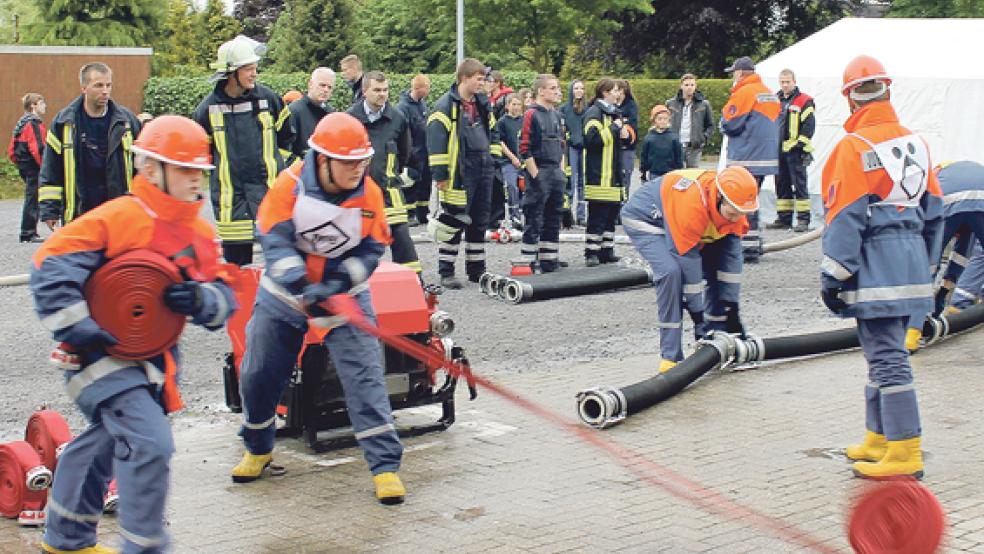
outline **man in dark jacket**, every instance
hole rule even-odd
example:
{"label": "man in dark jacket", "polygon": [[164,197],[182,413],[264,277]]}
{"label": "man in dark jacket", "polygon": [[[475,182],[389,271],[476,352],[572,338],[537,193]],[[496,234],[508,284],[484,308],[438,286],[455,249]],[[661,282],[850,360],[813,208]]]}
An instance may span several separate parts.
{"label": "man in dark jacket", "polygon": [[212,154],[216,169],[212,171],[210,183],[212,207],[225,258],[228,262],[240,265],[252,263],[255,219],[260,202],[284,166],[282,152],[289,151],[294,141],[294,132],[289,122],[290,112],[278,94],[257,82],[257,63],[266,51],[266,46],[241,35],[219,46],[216,62],[210,65],[218,71],[210,79],[216,82],[214,89],[197,107],[193,117],[211,136]]}
{"label": "man in dark jacket", "polygon": [[128,192],[134,171],[132,154],[130,148],[141,126],[133,113],[110,99],[112,88],[112,70],[101,62],[92,62],[83,66],[80,71],[81,96],[57,113],[47,134],[45,151],[42,160],[39,189],[40,217],[51,230],[60,220],[65,224],[106,201]]}
{"label": "man in dark jacket", "polygon": [[393,238],[391,249],[393,261],[410,268],[420,275],[422,267],[409,232],[407,210],[402,188],[403,182],[399,176],[401,170],[409,161],[412,146],[410,130],[402,114],[388,102],[389,86],[386,76],[380,71],[370,71],[363,75],[363,100],[351,106],[347,112],[364,124],[374,151],[368,173],[382,189],[385,203],[386,220],[390,227]]}
{"label": "man in dark jacket", "polygon": [[46,130],[40,116],[46,112],[46,103],[39,93],[27,93],[22,100],[25,110],[24,114],[18,121],[13,131],[8,149],[8,158],[17,165],[21,177],[25,184],[25,195],[22,213],[19,242],[43,242],[37,234],[38,214],[38,183],[44,148]]}
{"label": "man in dark jacket", "polygon": [[428,159],[426,133],[426,125],[428,110],[426,99],[429,94],[431,86],[430,80],[426,75],[418,74],[412,79],[410,90],[401,92],[400,99],[397,108],[404,117],[410,130],[412,146],[410,157],[407,167],[408,176],[414,183],[407,196],[408,213],[420,224],[426,224],[427,220],[431,190],[431,175]]}
{"label": "man in dark jacket", "polygon": [[290,156],[286,163],[287,167],[298,159],[302,159],[309,148],[308,141],[317,123],[327,114],[337,110],[329,103],[336,81],[336,74],[331,68],[319,67],[313,71],[309,81],[307,94],[302,98],[290,104],[289,108],[291,116],[290,120],[295,136]]}
{"label": "man in dark jacket", "polygon": [[352,90],[352,105],[357,104],[363,100],[364,88],[363,77],[364,79],[362,63],[360,59],[357,55],[351,54],[340,60],[340,68],[342,77]]}
{"label": "man in dark jacket", "polygon": [[[805,232],[809,226],[811,211],[806,169],[813,160],[813,149],[812,138],[815,128],[815,107],[813,98],[797,89],[794,72],[788,68],[780,72],[779,79],[780,89],[777,94],[781,107],[779,126],[780,137],[779,172],[776,178],[777,210],[777,220],[766,227],[770,229],[792,229],[796,232]],[[793,227],[793,215],[795,211],[797,223]]]}
{"label": "man in dark jacket", "polygon": [[481,90],[484,84],[486,67],[475,58],[465,58],[456,69],[457,82],[434,105],[428,118],[427,131],[429,161],[436,186],[439,190],[440,213],[428,221],[428,230],[439,244],[439,270],[442,285],[450,289],[459,289],[463,286],[454,276],[454,266],[463,234],[465,242],[465,266],[469,281],[477,282],[486,269],[485,256],[485,233],[490,213],[492,186],[495,169],[494,156],[502,155],[498,137],[494,130],[495,120],[488,98]]}
{"label": "man in dark jacket", "polygon": [[684,163],[686,168],[698,168],[701,157],[703,147],[712,136],[714,128],[714,121],[711,104],[697,88],[696,76],[690,73],[682,75],[680,88],[675,96],[667,100],[666,105],[671,114],[671,130],[679,139],[684,151]]}

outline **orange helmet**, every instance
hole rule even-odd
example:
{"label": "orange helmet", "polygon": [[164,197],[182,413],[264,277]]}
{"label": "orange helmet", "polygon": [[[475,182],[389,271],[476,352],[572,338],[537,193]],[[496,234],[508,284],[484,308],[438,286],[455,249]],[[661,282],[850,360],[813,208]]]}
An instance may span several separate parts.
{"label": "orange helmet", "polygon": [[208,136],[205,130],[196,122],[186,117],[175,115],[163,115],[148,122],[143,128],[131,148],[133,152],[153,158],[165,163],[185,167],[209,170],[215,168],[212,164]]}
{"label": "orange helmet", "polygon": [[659,113],[665,113],[669,114],[671,112],[666,105],[659,104],[652,107],[650,114],[650,119],[654,119]]}
{"label": "orange helmet", "polygon": [[758,183],[745,167],[739,166],[731,166],[718,173],[716,177],[716,187],[721,197],[737,210],[745,214],[751,213],[759,209],[758,194]]}
{"label": "orange helmet", "polygon": [[843,76],[842,94],[846,96],[856,87],[864,82],[876,80],[884,83],[886,87],[891,85],[892,81],[881,62],[871,56],[861,55],[850,61],[844,71]]}
{"label": "orange helmet", "polygon": [[288,104],[300,99],[304,96],[300,91],[294,90],[289,90],[283,94],[282,98],[285,103]]}
{"label": "orange helmet", "polygon": [[322,117],[308,141],[308,145],[313,149],[331,158],[347,160],[357,160],[366,159],[372,156],[374,152],[364,125],[353,116],[343,112],[335,112]]}

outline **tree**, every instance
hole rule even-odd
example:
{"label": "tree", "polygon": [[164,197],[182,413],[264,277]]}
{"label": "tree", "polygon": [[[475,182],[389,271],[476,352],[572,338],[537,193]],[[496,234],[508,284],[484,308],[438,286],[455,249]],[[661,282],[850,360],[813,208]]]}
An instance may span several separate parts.
{"label": "tree", "polygon": [[127,46],[147,46],[153,43],[156,32],[165,16],[167,4],[154,0],[35,0],[40,11],[37,25],[32,26],[30,38],[44,45]]}
{"label": "tree", "polygon": [[232,39],[243,31],[243,26],[236,18],[225,15],[223,0],[208,0],[204,11],[196,15],[195,24],[200,34],[199,39],[196,43],[199,54],[197,64],[203,67],[208,67],[208,64],[216,59],[218,47],[223,43]]}
{"label": "tree", "polygon": [[168,4],[168,11],[160,37],[155,47],[153,65],[155,75],[164,76],[179,74],[181,66],[196,66],[201,64],[203,55],[201,48],[202,30],[196,26],[196,13],[191,0],[170,0]]}
{"label": "tree", "polygon": [[984,4],[978,0],[894,0],[891,4],[886,15],[890,17],[915,17],[938,18],[955,18],[984,17]]}
{"label": "tree", "polygon": [[354,5],[353,0],[288,0],[271,31],[268,59],[274,69],[281,72],[309,71],[318,66],[336,67],[341,58],[353,51],[355,44]]}
{"label": "tree", "polygon": [[357,14],[358,42],[355,49],[367,68],[381,68],[389,72],[408,73],[423,72],[428,73],[453,71],[455,66],[455,46],[453,1],[450,10],[443,3],[407,2],[400,0],[367,0],[360,7]]}
{"label": "tree", "polygon": [[28,31],[37,18],[39,13],[38,8],[32,0],[0,0],[0,44],[26,44]]}
{"label": "tree", "polygon": [[622,13],[612,16],[623,25],[617,39],[609,44],[618,58],[625,61],[633,71],[661,77],[677,77],[686,71],[703,76],[723,76],[724,68],[736,57],[745,55],[760,59],[816,31],[859,8],[859,0],[751,0],[736,3],[731,0],[657,0],[652,2],[653,14],[641,19],[633,13]]}
{"label": "tree", "polygon": [[284,2],[276,0],[236,0],[233,5],[233,17],[242,23],[244,34],[260,42],[268,42],[272,27],[278,18],[284,7]]}

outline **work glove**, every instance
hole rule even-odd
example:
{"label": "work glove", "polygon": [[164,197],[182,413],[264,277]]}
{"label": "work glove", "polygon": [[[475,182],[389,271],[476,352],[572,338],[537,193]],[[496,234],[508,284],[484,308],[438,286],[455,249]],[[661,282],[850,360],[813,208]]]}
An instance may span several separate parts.
{"label": "work glove", "polygon": [[110,346],[116,345],[119,341],[108,332],[100,327],[92,317],[86,317],[73,325],[56,333],[56,339],[68,344],[78,350],[100,350]]}
{"label": "work glove", "polygon": [[746,331],[741,321],[739,311],[739,306],[737,302],[723,302],[726,317],[725,324],[725,330],[727,333],[736,334],[742,339],[747,339]]}
{"label": "work glove", "polygon": [[327,283],[312,283],[307,285],[304,289],[302,297],[302,304],[306,312],[312,317],[324,317],[331,314],[320,305],[332,296],[345,292],[342,284],[338,281],[330,281]]}
{"label": "work glove", "polygon": [[821,293],[823,302],[828,309],[834,314],[839,315],[847,308],[847,303],[838,296],[842,291],[842,286],[838,283],[826,283],[822,286]]}
{"label": "work glove", "polygon": [[945,281],[943,286],[937,291],[934,297],[934,307],[932,315],[938,317],[943,311],[946,306],[947,301],[947,297],[950,291],[946,284],[953,285],[949,281]]}
{"label": "work glove", "polygon": [[200,282],[194,281],[184,281],[184,282],[171,285],[166,288],[164,294],[163,299],[166,306],[176,313],[188,316],[195,316],[200,312],[204,304],[204,293]]}

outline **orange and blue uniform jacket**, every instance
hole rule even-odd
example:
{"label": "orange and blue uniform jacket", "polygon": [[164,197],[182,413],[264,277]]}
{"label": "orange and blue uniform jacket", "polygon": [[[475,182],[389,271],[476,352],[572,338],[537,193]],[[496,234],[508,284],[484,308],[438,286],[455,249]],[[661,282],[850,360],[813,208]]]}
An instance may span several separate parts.
{"label": "orange and blue uniform jacket", "polygon": [[[338,281],[344,291],[363,285],[376,268],[380,258],[392,240],[386,216],[382,189],[367,175],[356,189],[332,196],[321,188],[316,174],[315,151],[309,151],[304,159],[281,173],[260,206],[257,221],[260,242],[263,248],[266,267],[257,295],[256,309],[265,310],[300,329],[306,325],[308,317],[302,307],[300,300],[304,287],[310,283]],[[293,217],[300,187],[304,187],[303,194],[317,200],[334,204],[341,208],[360,208],[362,213],[360,243],[338,257],[328,257],[306,253],[297,247],[297,231]]]}
{"label": "orange and blue uniform jacket", "polygon": [[727,166],[739,165],[744,167],[755,176],[774,175],[778,173],[779,137],[779,119],[781,108],[778,97],[765,86],[758,74],[751,74],[743,78],[733,86],[728,102],[722,109],[721,131],[728,136],[727,157]]}
{"label": "orange and blue uniform jacket", "polygon": [[[837,144],[823,169],[822,186],[826,224],[822,240],[821,278],[824,288],[842,288],[839,297],[848,305],[839,315],[861,319],[904,317],[916,312],[928,313],[932,308],[932,267],[940,258],[943,217],[943,200],[939,183],[927,155],[924,167],[909,166],[925,173],[925,189],[912,197],[908,206],[891,200],[888,195],[899,189],[872,146],[903,137],[911,137],[912,142],[921,140],[900,124],[891,103],[885,101],[871,103],[854,112],[843,125],[848,135]],[[919,150],[914,144],[906,149],[914,152]],[[908,156],[900,149],[896,155]]]}
{"label": "orange and blue uniform jacket", "polygon": [[[235,298],[219,262],[220,256],[212,227],[198,215],[202,202],[181,202],[166,194],[138,174],[132,181],[132,193],[106,202],[65,226],[47,239],[34,255],[30,283],[38,315],[57,341],[72,344],[80,329],[97,325],[91,318],[83,287],[90,275],[109,260],[135,249],[151,249],[172,258],[192,251],[190,270],[200,277],[203,295],[201,308],[192,318],[192,322],[212,330],[220,328],[236,308]],[[137,387],[149,387],[168,412],[182,408],[177,390],[177,371],[178,349],[176,344],[171,350],[147,360],[127,361],[109,355],[102,349],[80,351],[80,370],[65,372],[66,386],[69,395],[87,417],[91,418],[101,402],[124,391]]]}

